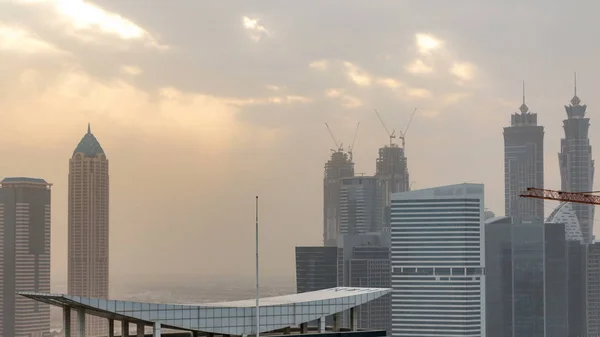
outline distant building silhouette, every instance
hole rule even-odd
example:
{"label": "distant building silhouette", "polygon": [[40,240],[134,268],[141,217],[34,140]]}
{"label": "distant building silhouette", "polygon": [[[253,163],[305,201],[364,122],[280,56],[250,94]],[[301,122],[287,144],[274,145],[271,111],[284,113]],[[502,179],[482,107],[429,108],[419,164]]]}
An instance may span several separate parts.
{"label": "distant building silhouette", "polygon": [[5,178],[0,184],[0,336],[6,337],[31,336],[50,336],[50,306],[16,295],[16,291],[25,291],[50,293],[51,213],[51,185],[42,179],[17,177],[19,178]]}
{"label": "distant building silhouette", "polygon": [[333,152],[329,161],[325,164],[324,181],[324,228],[323,232],[324,240],[324,245],[328,246],[337,247],[337,242],[340,231],[340,202],[341,178],[354,177],[354,164],[351,158],[347,152],[339,151]]}
{"label": "distant building silhouette", "polygon": [[384,207],[383,203],[384,195],[384,190],[382,187],[382,181],[376,177],[368,176],[358,176],[354,177],[341,179],[340,204],[340,213],[339,217],[340,229],[340,235],[349,234],[355,234],[381,231],[384,224]]}
{"label": "distant building silhouette", "polygon": [[382,182],[384,211],[384,225],[389,227],[389,221],[391,201],[391,195],[394,193],[410,191],[410,184],[409,173],[404,148],[392,143],[379,149],[379,156],[376,160],[376,172],[375,176],[379,178]]}
{"label": "distant building silhouette", "polygon": [[541,200],[529,198],[521,198],[519,194],[529,187],[544,188],[544,166],[543,147],[544,127],[537,125],[537,114],[530,112],[528,107],[525,103],[525,96],[523,92],[523,102],[520,108],[520,113],[516,113],[511,116],[511,125],[504,128],[504,143],[505,215],[511,217],[515,222],[526,221],[544,222],[544,206]]}
{"label": "distant building silhouette", "polygon": [[[559,154],[559,160],[561,179],[561,189],[564,191],[575,192],[588,192],[593,190],[594,171],[595,167],[592,157],[592,150],[589,139],[589,133],[590,119],[586,117],[586,105],[580,105],[581,101],[577,95],[575,85],[575,93],[571,101],[569,106],[565,106],[568,118],[563,121],[563,125],[565,136],[561,141],[561,150]],[[593,239],[593,231],[594,205],[575,203],[571,205],[578,218],[585,243],[592,243]]]}
{"label": "distant building silhouette", "polygon": [[[108,160],[101,146],[91,131],[89,124],[88,130],[74,151],[69,163],[68,228],[68,291],[70,295],[82,296],[96,298],[108,298],[109,294],[109,181]],[[88,316],[87,320],[86,331],[87,336],[106,336],[108,331],[108,322],[104,319]],[[75,332],[77,319],[72,319]]]}

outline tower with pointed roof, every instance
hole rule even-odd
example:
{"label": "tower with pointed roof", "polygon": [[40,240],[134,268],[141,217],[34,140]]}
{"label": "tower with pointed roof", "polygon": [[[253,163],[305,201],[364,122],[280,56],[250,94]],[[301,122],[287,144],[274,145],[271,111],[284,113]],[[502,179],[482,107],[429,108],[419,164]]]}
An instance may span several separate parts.
{"label": "tower with pointed roof", "polygon": [[[83,296],[95,298],[108,298],[109,294],[109,171],[108,160],[101,145],[91,131],[89,123],[87,132],[76,147],[69,162],[68,223],[68,292],[72,295]],[[107,336],[108,323],[105,319],[89,316],[86,319],[86,336]],[[73,325],[78,321],[72,319]]]}
{"label": "tower with pointed roof", "polygon": [[[592,158],[592,150],[589,139],[589,133],[590,119],[586,117],[587,105],[581,105],[581,101],[577,94],[576,73],[575,76],[574,95],[569,105],[565,106],[567,117],[563,122],[563,128],[566,136],[561,140],[561,149],[559,155],[559,162],[561,178],[561,189],[564,191],[577,192],[588,192],[593,190],[594,170],[594,161]],[[574,203],[572,207],[577,216],[581,229],[585,243],[592,243],[593,239],[593,229],[594,209],[593,205],[580,204]]]}
{"label": "tower with pointed roof", "polygon": [[529,187],[544,188],[544,166],[543,147],[544,127],[537,125],[537,114],[530,111],[525,101],[525,87],[523,82],[523,101],[518,112],[512,114],[510,126],[504,128],[504,155],[505,199],[505,215],[513,218],[515,222],[544,221],[544,205],[537,200],[519,197],[520,193]]}

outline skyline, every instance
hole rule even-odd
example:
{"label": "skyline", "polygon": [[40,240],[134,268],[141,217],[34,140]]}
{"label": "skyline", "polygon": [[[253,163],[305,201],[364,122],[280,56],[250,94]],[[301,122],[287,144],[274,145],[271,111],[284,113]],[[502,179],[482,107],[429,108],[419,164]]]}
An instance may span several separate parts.
{"label": "skyline", "polygon": [[[0,86],[4,124],[11,126],[0,136],[1,176],[37,176],[53,183],[52,275],[55,282],[66,279],[67,173],[64,162],[89,121],[111,157],[111,252],[111,281],[150,272],[155,262],[165,266],[159,273],[225,274],[253,277],[253,262],[247,252],[253,250],[253,198],[257,193],[264,200],[262,213],[262,275],[293,274],[294,245],[318,245],[322,239],[322,170],[332,145],[323,123],[328,122],[339,140],[349,145],[357,122],[362,122],[354,149],[357,173],[375,174],[376,150],[389,142],[372,110],[377,107],[389,128],[403,129],[414,106],[419,109],[408,133],[406,154],[414,190],[461,181],[485,183],[487,206],[498,215],[503,213],[504,198],[502,128],[510,124],[510,114],[519,110],[522,78],[528,83],[527,103],[545,129],[545,188],[559,189],[558,159],[565,108],[573,94],[572,72],[578,70],[578,95],[589,108],[592,135],[600,100],[593,97],[594,79],[600,76],[596,62],[600,49],[590,43],[594,31],[585,27],[598,5],[586,2],[575,9],[561,3],[545,3],[543,13],[535,3],[476,4],[469,0],[438,6],[440,11],[432,14],[426,1],[420,4],[343,5],[338,0],[325,4],[276,4],[269,2],[207,4],[147,5],[100,0],[95,10],[78,3],[99,16],[77,16],[56,1],[10,1],[0,3],[0,54],[2,58]],[[224,245],[232,247],[216,265],[212,256]],[[591,136],[591,147],[600,149],[600,139]],[[350,23],[367,22],[377,16],[378,25]],[[229,238],[229,229],[239,234]],[[14,45],[15,36],[24,43]]]}

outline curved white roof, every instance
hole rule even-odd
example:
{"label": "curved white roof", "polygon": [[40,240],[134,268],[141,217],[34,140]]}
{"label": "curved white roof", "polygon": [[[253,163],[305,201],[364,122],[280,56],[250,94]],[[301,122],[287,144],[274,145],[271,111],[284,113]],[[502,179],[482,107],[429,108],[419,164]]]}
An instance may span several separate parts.
{"label": "curved white roof", "polygon": [[[20,295],[42,302],[57,306],[85,310],[87,314],[120,320],[128,320],[133,323],[142,322],[149,324],[156,322],[167,328],[232,335],[255,334],[256,327],[255,318],[255,299],[229,302],[193,304],[186,305],[150,303],[100,299],[60,294],[50,294],[26,292],[19,292]],[[260,332],[267,332],[301,324],[350,309],[390,293],[390,288],[359,288],[339,287],[324,290],[260,299]]]}
{"label": "curved white roof", "polygon": [[572,204],[569,202],[561,202],[553,211],[547,219],[546,222],[549,223],[560,223],[565,224],[565,235],[567,241],[576,241],[583,242],[583,236],[579,222],[576,214],[572,207]]}

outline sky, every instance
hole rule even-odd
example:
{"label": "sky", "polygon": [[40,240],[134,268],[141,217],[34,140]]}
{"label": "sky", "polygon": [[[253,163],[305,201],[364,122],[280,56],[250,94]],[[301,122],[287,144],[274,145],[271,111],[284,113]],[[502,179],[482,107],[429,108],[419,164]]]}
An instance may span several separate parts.
{"label": "sky", "polygon": [[487,209],[503,215],[503,129],[522,102],[522,81],[525,81],[526,103],[545,127],[545,187],[560,188],[557,157],[566,105],[573,96],[573,73],[577,72],[579,97],[588,105],[593,148],[600,149],[596,118],[600,97],[592,95],[599,73],[600,46],[595,42],[600,26],[594,24],[600,5],[593,1],[564,2],[560,1],[359,1],[355,0],[253,1],[162,1],[0,0],[0,157],[0,176],[38,176],[52,183],[52,278],[56,285],[65,281],[67,266],[67,163],[89,123],[110,161],[110,256],[111,283],[134,277],[183,276],[194,278],[213,276],[251,280],[254,270],[254,196],[260,195],[260,233],[261,272],[264,278],[295,277],[294,246],[321,244],[322,235],[323,166],[335,146],[324,125],[327,121],[338,141],[350,145],[357,123],[361,123],[354,146],[356,173],[373,174],[378,149],[389,141],[373,110],[377,108],[389,129],[404,130],[414,108],[418,108],[406,136],[406,150],[413,189],[465,182],[485,183]]}

